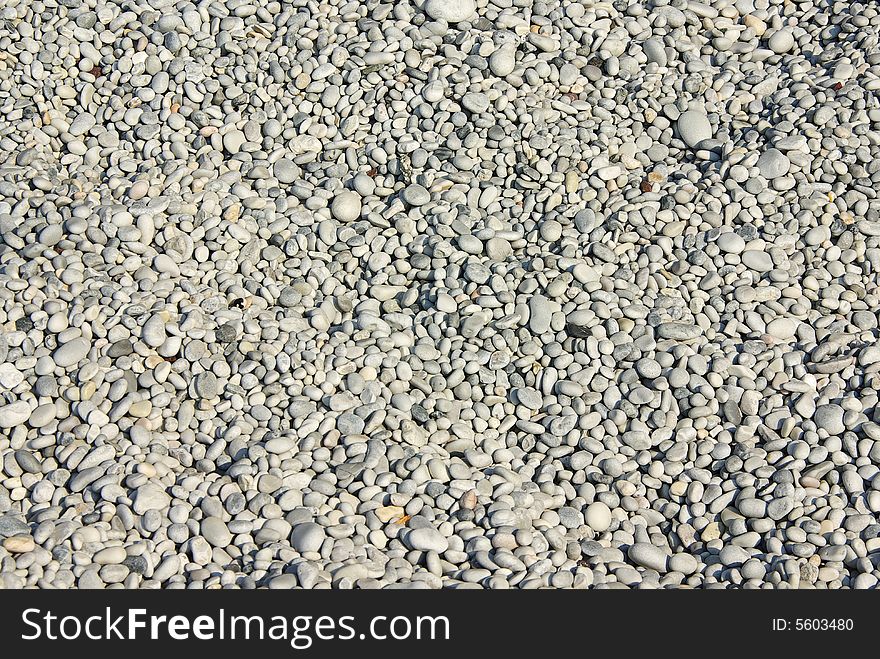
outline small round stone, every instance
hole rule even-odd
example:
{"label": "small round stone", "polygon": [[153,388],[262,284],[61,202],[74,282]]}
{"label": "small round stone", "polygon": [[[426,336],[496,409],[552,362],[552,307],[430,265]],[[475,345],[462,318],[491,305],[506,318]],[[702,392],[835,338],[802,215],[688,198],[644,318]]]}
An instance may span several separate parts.
{"label": "small round stone", "polygon": [[211,372],[204,372],[195,377],[193,381],[193,388],[195,395],[202,399],[213,399],[219,394],[219,382],[216,376]]}
{"label": "small round stone", "polygon": [[430,18],[437,20],[442,19],[449,23],[457,23],[468,20],[474,17],[477,8],[475,0],[427,0],[424,5],[424,10]]}
{"label": "small round stone", "polygon": [[422,186],[416,183],[407,186],[401,194],[401,198],[409,205],[418,207],[427,204],[430,200],[430,193]]}
{"label": "small round stone", "polygon": [[703,141],[712,138],[712,127],[708,117],[703,111],[697,110],[688,110],[679,116],[676,124],[680,136],[687,146],[694,148]]}
{"label": "small round stone", "polygon": [[361,213],[361,198],[357,193],[346,190],[337,194],[334,198],[331,207],[331,212],[336,219],[342,222],[351,222],[359,218]]}
{"label": "small round stone", "polygon": [[584,510],[584,517],[586,524],[598,533],[604,532],[611,526],[612,520],[612,513],[608,506],[604,503],[599,501],[591,504]]}
{"label": "small round stone", "polygon": [[215,331],[215,335],[218,342],[225,343],[229,343],[235,340],[237,336],[237,332],[235,326],[231,323],[227,323],[218,327]]}

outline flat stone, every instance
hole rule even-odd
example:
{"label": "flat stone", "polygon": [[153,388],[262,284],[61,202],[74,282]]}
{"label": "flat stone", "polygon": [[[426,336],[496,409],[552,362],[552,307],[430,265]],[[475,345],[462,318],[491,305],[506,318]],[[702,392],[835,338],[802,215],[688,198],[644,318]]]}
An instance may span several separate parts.
{"label": "flat stone", "polygon": [[96,125],[96,118],[92,113],[86,112],[82,112],[72,121],[67,132],[74,137],[78,137],[84,135]]}
{"label": "flat stone", "polygon": [[699,567],[699,562],[697,558],[691,554],[679,553],[670,557],[668,561],[668,567],[670,571],[678,572],[687,576],[691,575],[698,571]]}
{"label": "flat stone", "polygon": [[771,256],[762,250],[746,250],[741,257],[742,263],[750,269],[761,273],[768,272],[773,269],[773,262]]}
{"label": "flat stone", "polygon": [[107,356],[114,359],[132,354],[134,349],[131,340],[127,339],[122,339],[111,344],[107,352]]}
{"label": "flat stone", "polygon": [[121,546],[116,546],[103,549],[95,553],[92,559],[93,563],[98,565],[121,564],[127,556],[125,548]]}
{"label": "flat stone", "polygon": [[639,430],[631,430],[621,434],[621,440],[624,444],[637,451],[648,450],[652,445],[650,437],[646,432]]}
{"label": "flat stone", "polygon": [[32,452],[25,449],[14,451],[14,457],[17,463],[25,472],[33,474],[40,474],[42,471],[42,466],[40,461]]}
{"label": "flat stone", "polygon": [[219,395],[219,381],[214,373],[207,371],[196,376],[193,380],[193,391],[198,398],[209,400],[215,398]]}
{"label": "flat stone", "polygon": [[490,104],[488,97],[484,93],[476,92],[472,92],[465,94],[462,98],[461,103],[464,108],[470,112],[478,114],[484,112],[489,108]]}
{"label": "flat stone", "polygon": [[739,254],[745,249],[746,241],[738,234],[732,231],[721,234],[716,241],[716,243],[721,250],[728,253]]}
{"label": "flat stone", "polygon": [[543,397],[538,391],[533,388],[527,387],[516,389],[516,398],[519,403],[528,409],[535,411],[541,409],[543,402]]}
{"label": "flat stone", "polygon": [[36,547],[34,539],[29,536],[14,536],[5,538],[2,543],[3,548],[8,552],[12,554],[23,553],[27,553],[33,551]]}

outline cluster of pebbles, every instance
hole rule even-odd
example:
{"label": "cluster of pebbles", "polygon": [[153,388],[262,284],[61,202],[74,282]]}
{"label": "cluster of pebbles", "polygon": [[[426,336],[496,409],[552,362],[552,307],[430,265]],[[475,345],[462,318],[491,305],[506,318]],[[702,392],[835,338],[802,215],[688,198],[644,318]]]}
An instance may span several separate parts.
{"label": "cluster of pebbles", "polygon": [[876,588],[880,577],[880,344],[880,7],[872,0],[293,0],[0,0],[0,585],[7,588]]}

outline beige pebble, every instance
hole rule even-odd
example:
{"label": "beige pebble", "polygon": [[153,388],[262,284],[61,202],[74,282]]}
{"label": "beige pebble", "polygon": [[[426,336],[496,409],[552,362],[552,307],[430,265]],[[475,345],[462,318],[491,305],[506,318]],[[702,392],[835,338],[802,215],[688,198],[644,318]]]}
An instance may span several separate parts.
{"label": "beige pebble", "polygon": [[705,526],[700,533],[701,540],[704,542],[710,542],[708,541],[719,539],[721,535],[720,525],[716,522],[712,522]]}
{"label": "beige pebble", "polygon": [[399,506],[382,506],[374,511],[378,519],[383,523],[387,523],[393,520],[398,519],[404,516],[404,509]]}
{"label": "beige pebble", "polygon": [[26,553],[35,550],[35,543],[33,538],[29,536],[13,536],[3,540],[3,546],[9,553]]}

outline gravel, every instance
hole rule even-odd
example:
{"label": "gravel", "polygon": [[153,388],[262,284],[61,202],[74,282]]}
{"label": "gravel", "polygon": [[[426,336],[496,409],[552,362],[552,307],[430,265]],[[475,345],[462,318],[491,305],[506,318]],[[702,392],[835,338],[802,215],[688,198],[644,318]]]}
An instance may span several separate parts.
{"label": "gravel", "polygon": [[878,337],[880,250],[880,13],[875,3],[653,0],[643,2],[455,0],[291,3],[10,0],[0,16],[0,588],[770,588],[869,589],[880,585],[880,347]]}

